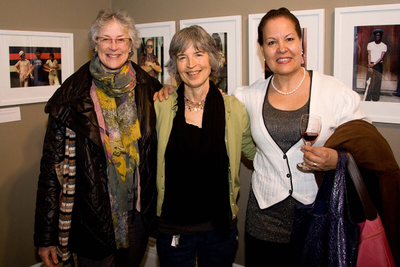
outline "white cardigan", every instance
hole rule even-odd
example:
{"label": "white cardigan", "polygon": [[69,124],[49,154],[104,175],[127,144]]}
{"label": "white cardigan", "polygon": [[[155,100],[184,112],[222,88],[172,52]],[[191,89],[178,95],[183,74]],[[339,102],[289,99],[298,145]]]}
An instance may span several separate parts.
{"label": "white cardigan", "polygon": [[[313,173],[304,173],[298,170],[296,164],[303,161],[303,153],[299,150],[303,143],[302,139],[288,150],[285,155],[274,141],[266,129],[263,119],[262,113],[265,96],[270,79],[260,79],[250,86],[240,87],[234,91],[233,95],[237,97],[245,106],[250,117],[252,135],[257,147],[257,152],[253,161],[254,167],[254,171],[252,177],[252,187],[260,208],[265,209],[283,200],[291,195],[297,200],[305,204],[309,204],[313,202],[316,196],[317,191],[317,187]],[[322,128],[321,133],[314,146],[323,146],[326,141],[339,125],[351,120],[362,119],[371,122],[371,120],[363,113],[359,107],[360,98],[358,94],[353,91],[340,81],[332,77],[314,71],[312,77],[312,83],[310,99],[310,106],[309,113],[321,116],[322,120]],[[292,190],[291,179],[293,184]]]}

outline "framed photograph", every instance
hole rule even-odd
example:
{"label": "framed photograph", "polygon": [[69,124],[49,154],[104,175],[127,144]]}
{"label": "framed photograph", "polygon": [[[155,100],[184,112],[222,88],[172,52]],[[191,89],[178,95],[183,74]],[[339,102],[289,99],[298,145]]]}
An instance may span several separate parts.
{"label": "framed photograph", "polygon": [[163,84],[177,85],[174,79],[170,76],[165,68],[165,65],[169,59],[169,46],[172,38],[175,33],[175,21],[168,21],[170,22],[165,22],[141,24],[136,24],[136,27],[139,31],[142,42],[141,46],[133,56],[132,60],[144,69],[152,76],[158,79]]}
{"label": "framed photograph", "polygon": [[231,94],[237,87],[242,85],[242,65],[241,44],[242,40],[241,31],[241,16],[227,16],[225,17],[218,17],[197,19],[183,20],[180,21],[180,29],[194,25],[198,25],[205,29],[215,40],[217,45],[219,48],[222,59],[220,73],[220,75],[216,81],[214,81],[218,87],[228,94]]}
{"label": "framed photograph", "polygon": [[334,76],[343,82],[359,94],[361,99],[361,107],[364,112],[370,116],[372,120],[376,122],[393,123],[400,123],[400,12],[400,4],[391,4],[389,5],[361,6],[357,7],[335,8],[335,29],[334,52]]}
{"label": "framed photograph", "polygon": [[[325,9],[316,9],[314,10],[292,11],[292,12],[298,19],[303,32],[303,66],[308,69],[318,71],[322,73],[324,72],[324,57]],[[260,47],[257,41],[258,37],[258,25],[266,13],[261,13],[259,14],[249,14],[249,84],[250,85],[260,78],[267,78],[270,74],[268,68],[265,64]]]}
{"label": "framed photograph", "polygon": [[74,69],[73,58],[73,34],[69,33],[38,32],[26,31],[18,31],[0,30],[0,106],[4,106],[42,102],[46,102],[49,98],[64,80],[73,73]]}

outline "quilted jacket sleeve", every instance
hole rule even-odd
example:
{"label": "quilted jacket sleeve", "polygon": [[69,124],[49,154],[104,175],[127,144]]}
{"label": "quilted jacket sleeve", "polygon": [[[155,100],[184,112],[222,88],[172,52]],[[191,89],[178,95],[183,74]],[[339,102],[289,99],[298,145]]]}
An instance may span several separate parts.
{"label": "quilted jacket sleeve", "polygon": [[61,164],[63,160],[64,154],[65,133],[66,129],[60,122],[49,116],[47,129],[44,142],[43,153],[41,160],[40,172],[38,185],[35,216],[35,224],[34,243],[36,247],[43,247],[58,245],[58,221],[60,186],[59,178],[61,175]]}

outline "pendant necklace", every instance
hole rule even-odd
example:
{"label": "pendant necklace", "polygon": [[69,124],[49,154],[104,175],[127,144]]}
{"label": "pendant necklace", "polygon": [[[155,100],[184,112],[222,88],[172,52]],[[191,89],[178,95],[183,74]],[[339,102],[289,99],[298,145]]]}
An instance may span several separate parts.
{"label": "pendant necklace", "polygon": [[293,93],[297,90],[299,89],[299,88],[302,84],[306,76],[306,73],[305,68],[301,68],[303,69],[303,77],[299,85],[293,90],[289,92],[283,92],[276,88],[274,84],[274,75],[271,79],[271,83],[273,88],[279,93],[283,95],[289,95]]}
{"label": "pendant necklace", "polygon": [[188,99],[184,96],[185,105],[185,109],[189,109],[190,113],[193,109],[195,112],[200,110],[204,108],[206,100],[206,98],[198,102],[193,102]]}

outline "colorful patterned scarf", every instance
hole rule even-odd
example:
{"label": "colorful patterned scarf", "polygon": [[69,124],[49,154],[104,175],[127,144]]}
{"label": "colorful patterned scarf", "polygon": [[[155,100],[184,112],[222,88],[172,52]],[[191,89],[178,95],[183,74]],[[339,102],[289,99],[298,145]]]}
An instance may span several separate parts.
{"label": "colorful patterned scarf", "polygon": [[117,249],[129,247],[128,238],[128,190],[132,189],[134,181],[135,169],[139,165],[138,140],[141,136],[135,100],[135,95],[136,77],[130,61],[123,65],[118,73],[108,73],[104,71],[98,57],[93,57],[90,66],[90,71],[93,77],[96,90],[106,125],[104,143],[107,158],[108,186]]}
{"label": "colorful patterned scarf", "polygon": [[76,163],[75,150],[76,146],[75,144],[76,136],[75,132],[68,128],[66,130],[64,160],[61,165],[61,169],[55,169],[61,172],[56,174],[61,177],[60,181],[61,185],[61,199],[59,219],[59,244],[57,247],[57,254],[61,257],[64,266],[70,265],[71,266],[75,266],[74,261],[68,248],[69,234],[71,226],[71,220],[75,194],[76,172]]}

